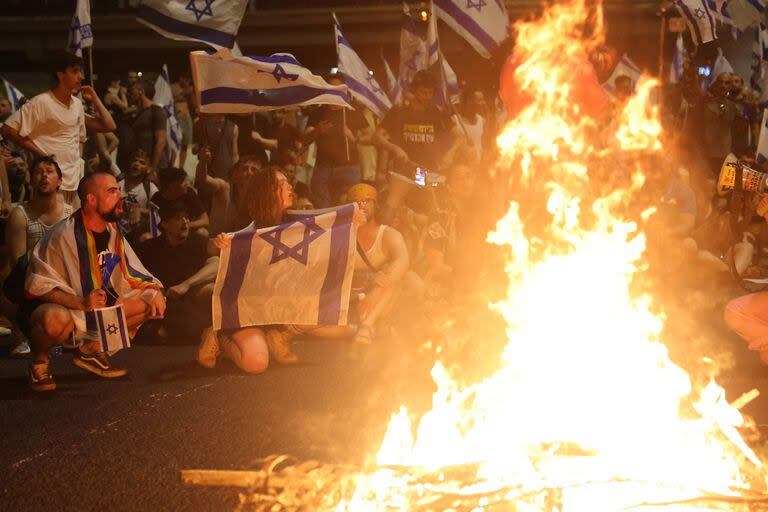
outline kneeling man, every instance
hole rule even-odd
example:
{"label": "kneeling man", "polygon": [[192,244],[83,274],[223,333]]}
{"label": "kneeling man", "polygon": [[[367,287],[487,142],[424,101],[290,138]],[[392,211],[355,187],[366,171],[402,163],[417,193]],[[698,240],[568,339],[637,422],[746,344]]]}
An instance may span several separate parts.
{"label": "kneeling man", "polygon": [[58,223],[36,246],[31,258],[25,285],[32,328],[31,337],[32,358],[29,370],[30,385],[34,391],[50,391],[57,388],[49,367],[48,350],[76,337],[86,339],[78,347],[74,362],[78,367],[107,378],[121,377],[127,373],[124,369],[114,367],[104,353],[100,352],[100,342],[94,339],[95,327],[86,312],[122,303],[130,334],[134,333],[146,318],[162,316],[165,310],[165,301],[161,291],[162,285],[142,265],[131,248],[118,231],[115,223],[122,210],[123,196],[114,177],[106,173],[94,173],[82,179],[77,190],[82,207],[68,218]]}

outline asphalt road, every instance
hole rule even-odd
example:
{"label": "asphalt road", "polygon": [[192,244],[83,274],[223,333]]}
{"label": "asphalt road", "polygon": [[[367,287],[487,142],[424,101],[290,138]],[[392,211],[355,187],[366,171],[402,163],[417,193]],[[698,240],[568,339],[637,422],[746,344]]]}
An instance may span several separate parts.
{"label": "asphalt road", "polygon": [[[81,510],[232,510],[237,504],[237,490],[182,486],[178,475],[181,469],[247,469],[256,467],[257,460],[271,454],[292,454],[300,458],[339,463],[361,463],[378,447],[390,415],[402,403],[415,404],[416,408],[428,408],[432,390],[429,378],[430,356],[420,355],[416,343],[404,340],[363,347],[340,342],[304,341],[297,345],[305,363],[295,367],[273,367],[260,376],[243,375],[225,360],[214,370],[203,370],[193,362],[195,346],[137,346],[118,355],[117,360],[132,371],[125,379],[106,381],[75,368],[66,354],[55,360],[54,370],[59,388],[55,394],[40,397],[28,390],[25,375],[27,361],[2,359],[0,367],[0,510],[50,511]],[[746,409],[761,423],[768,423],[768,372],[735,341],[736,367],[724,377],[731,398],[756,386],[767,393]]]}

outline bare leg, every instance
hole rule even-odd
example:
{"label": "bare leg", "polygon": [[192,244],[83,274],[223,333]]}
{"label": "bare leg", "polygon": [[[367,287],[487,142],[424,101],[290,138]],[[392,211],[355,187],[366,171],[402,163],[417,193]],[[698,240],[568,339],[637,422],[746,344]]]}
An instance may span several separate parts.
{"label": "bare leg", "polygon": [[210,222],[209,227],[212,234],[217,234],[225,230],[228,216],[228,209],[230,205],[230,185],[226,181],[221,179],[208,177],[206,181],[206,185],[211,188],[212,197],[211,206],[211,210],[209,216]]}
{"label": "bare leg", "polygon": [[269,353],[263,329],[253,327],[239,329],[232,333],[227,334],[217,333],[222,348],[234,363],[240,368],[247,373],[259,373],[263,372],[268,368],[269,360]]}
{"label": "bare leg", "polygon": [[73,319],[69,310],[59,305],[53,304],[44,304],[34,310],[31,317],[32,329],[31,345],[33,361],[38,362],[48,362],[48,351],[53,347],[61,344],[70,337],[75,327]]}

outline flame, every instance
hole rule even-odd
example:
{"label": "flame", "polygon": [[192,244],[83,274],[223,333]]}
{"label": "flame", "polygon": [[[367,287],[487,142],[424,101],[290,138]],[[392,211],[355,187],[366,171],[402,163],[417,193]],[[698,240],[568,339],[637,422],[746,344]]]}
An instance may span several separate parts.
{"label": "flame", "polygon": [[[642,163],[662,150],[659,112],[650,99],[658,83],[644,77],[629,100],[614,107],[613,115],[587,115],[588,107],[578,89],[590,86],[573,82],[573,76],[584,77],[573,66],[588,66],[588,55],[603,43],[601,6],[589,10],[583,0],[574,0],[547,8],[539,21],[517,22],[514,79],[528,99],[497,139],[502,159],[499,169],[513,169],[506,177],[542,199],[545,225],[525,226],[520,203],[512,202],[487,242],[508,248],[508,295],[493,307],[507,322],[507,343],[497,371],[480,382],[461,386],[439,361],[431,372],[437,388],[431,409],[415,425],[405,407],[393,416],[376,460],[379,469],[361,477],[354,497],[337,510],[409,510],[414,501],[430,493],[478,496],[476,511],[500,502],[515,504],[502,510],[588,512],[650,509],[649,503],[687,500],[709,493],[733,496],[745,490],[765,490],[761,461],[738,434],[744,418],[727,402],[724,391],[713,380],[702,390],[695,390],[687,373],[672,362],[660,338],[665,320],[649,294],[633,293],[631,285],[643,269],[646,238],[639,225],[653,213],[652,206],[631,217],[626,206],[650,178]],[[700,502],[665,507],[675,511],[710,510]],[[458,483],[449,475],[458,467],[470,467],[472,475]],[[412,475],[433,475],[432,481],[404,476],[402,468]]]}

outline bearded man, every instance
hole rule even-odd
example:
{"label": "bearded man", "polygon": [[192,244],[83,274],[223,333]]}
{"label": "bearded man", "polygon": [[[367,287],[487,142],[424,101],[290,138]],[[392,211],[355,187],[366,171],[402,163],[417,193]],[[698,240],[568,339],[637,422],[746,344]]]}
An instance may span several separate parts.
{"label": "bearded man", "polygon": [[162,285],[143,266],[114,223],[122,212],[123,196],[113,175],[106,173],[94,173],[81,180],[77,191],[82,207],[66,220],[59,223],[38,243],[32,254],[25,284],[26,295],[36,302],[30,314],[32,358],[29,369],[29,380],[31,388],[36,391],[52,391],[57,387],[50,370],[48,350],[76,337],[85,338],[79,345],[73,362],[76,366],[106,378],[122,377],[127,371],[113,366],[105,353],[100,352],[100,344],[95,335],[94,315],[85,315],[89,311],[121,303],[130,335],[135,333],[146,318],[163,316],[166,302],[161,291]]}

